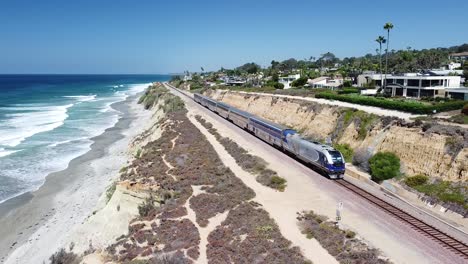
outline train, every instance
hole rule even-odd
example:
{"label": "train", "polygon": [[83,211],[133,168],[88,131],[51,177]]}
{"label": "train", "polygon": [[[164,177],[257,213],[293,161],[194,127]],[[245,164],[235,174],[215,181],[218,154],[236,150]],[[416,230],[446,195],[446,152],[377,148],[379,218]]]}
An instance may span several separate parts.
{"label": "train", "polygon": [[221,102],[197,93],[194,93],[194,101],[214,112],[243,129],[246,130],[267,143],[316,168],[326,175],[329,179],[343,179],[345,171],[345,161],[343,155],[337,150],[330,146],[314,141],[310,141],[303,138],[297,131],[269,121]]}

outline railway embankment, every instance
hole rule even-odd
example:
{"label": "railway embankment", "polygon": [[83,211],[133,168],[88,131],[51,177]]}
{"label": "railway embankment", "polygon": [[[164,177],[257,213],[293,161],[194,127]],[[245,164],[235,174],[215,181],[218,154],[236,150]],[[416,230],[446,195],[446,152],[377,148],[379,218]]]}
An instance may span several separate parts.
{"label": "railway embankment", "polygon": [[[367,159],[373,154],[380,152],[394,152],[401,160],[401,176],[383,184],[407,197],[429,205],[434,210],[438,203],[437,211],[450,209],[465,217],[468,209],[467,202],[466,183],[468,179],[468,130],[461,127],[431,122],[424,122],[420,120],[409,121],[390,116],[381,116],[350,108],[336,106],[292,98],[269,95],[252,94],[221,90],[210,91],[204,92],[213,98],[280,124],[296,129],[304,136],[316,140],[325,141],[330,138],[334,144],[349,146],[356,158],[347,161]],[[423,174],[433,183],[448,183],[452,189],[442,189],[441,185],[429,185],[425,190],[426,194],[410,188],[404,184],[404,178]],[[444,201],[444,196],[450,195],[452,191],[456,192],[458,203]],[[365,172],[351,169],[352,174],[368,180]],[[367,164],[354,163],[365,168]],[[428,192],[431,187],[434,193]],[[447,194],[440,194],[444,190]]]}

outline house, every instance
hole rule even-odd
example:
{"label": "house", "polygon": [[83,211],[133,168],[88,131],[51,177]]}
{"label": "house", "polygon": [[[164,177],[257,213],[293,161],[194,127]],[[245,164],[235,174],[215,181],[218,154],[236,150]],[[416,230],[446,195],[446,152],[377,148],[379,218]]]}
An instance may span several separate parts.
{"label": "house", "polygon": [[[461,83],[461,76],[454,76],[442,75],[442,76],[426,74],[412,73],[406,73],[401,75],[397,75],[387,74],[387,83],[385,93],[389,94],[392,96],[398,96],[418,98],[425,97],[445,97],[445,89],[455,88],[459,88]],[[373,88],[380,88],[383,79],[385,79],[385,75],[373,73],[369,73],[367,74],[362,74],[358,76],[358,86],[363,87],[369,87],[369,85],[376,86]]]}
{"label": "house", "polygon": [[450,70],[454,70],[462,67],[462,64],[457,62],[452,62],[448,63],[445,67],[445,69]]}
{"label": "house", "polygon": [[447,89],[446,92],[446,97],[460,100],[468,101],[468,88],[459,88],[457,89]]}
{"label": "house", "polygon": [[187,82],[185,81],[191,81],[192,79],[192,74],[188,73],[184,75],[183,80],[183,81]]}
{"label": "house", "polygon": [[463,61],[468,60],[468,51],[466,52],[456,53],[450,54],[449,58],[457,61]]}
{"label": "house", "polygon": [[244,78],[236,76],[229,76],[224,78],[224,81],[227,86],[241,86],[245,84],[246,82],[246,80]]}
{"label": "house", "polygon": [[343,79],[341,78],[333,78],[325,76],[320,76],[322,77],[315,78],[310,80],[309,78],[308,82],[308,86],[310,87],[317,88],[329,88],[333,89],[343,85]]}
{"label": "house", "polygon": [[308,86],[315,88],[320,88],[325,86],[327,82],[328,78],[329,79],[331,78],[326,76],[322,76],[312,79],[307,80]]}
{"label": "house", "polygon": [[279,81],[278,82],[284,85],[284,89],[288,89],[292,87],[291,86],[292,82],[300,78],[300,74],[292,74],[287,76],[279,77]]}

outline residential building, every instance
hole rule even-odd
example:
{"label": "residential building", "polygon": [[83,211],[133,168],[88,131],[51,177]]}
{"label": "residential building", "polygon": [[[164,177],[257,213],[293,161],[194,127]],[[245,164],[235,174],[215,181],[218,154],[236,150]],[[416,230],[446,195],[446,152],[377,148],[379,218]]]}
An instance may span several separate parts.
{"label": "residential building", "polygon": [[309,79],[308,82],[307,81],[309,87],[318,88],[329,88],[333,89],[343,85],[343,79],[341,78],[333,78],[326,76],[322,76],[317,78],[311,79]]}
{"label": "residential building", "polygon": [[449,63],[444,67],[448,70],[454,70],[462,67],[462,64],[457,62],[451,62]]}
{"label": "residential building", "polygon": [[458,89],[447,89],[446,92],[446,97],[461,100],[468,101],[468,88],[460,88]]}
{"label": "residential building", "polygon": [[460,53],[456,53],[450,54],[449,58],[457,61],[463,61],[468,60],[468,52],[462,52]]}
{"label": "residential building", "polygon": [[191,81],[192,79],[192,74],[190,73],[188,73],[184,75],[183,80],[183,81],[187,82],[185,81]]}
{"label": "residential building", "polygon": [[236,76],[229,76],[224,78],[224,81],[227,86],[241,86],[245,84],[246,82],[246,80],[244,78]]}
{"label": "residential building", "polygon": [[[397,75],[387,74],[387,83],[385,93],[389,94],[392,96],[398,96],[418,98],[425,97],[445,97],[445,89],[458,88],[461,86],[461,76],[433,76],[428,74],[406,73],[407,74]],[[370,74],[363,74],[358,76],[358,86],[363,87],[369,87],[369,85],[376,86],[373,88],[379,88],[386,75],[372,73]]]}
{"label": "residential building", "polygon": [[279,81],[278,82],[284,85],[284,89],[288,89],[292,87],[291,86],[292,82],[300,78],[300,74],[294,74],[286,76],[282,77],[279,77]]}

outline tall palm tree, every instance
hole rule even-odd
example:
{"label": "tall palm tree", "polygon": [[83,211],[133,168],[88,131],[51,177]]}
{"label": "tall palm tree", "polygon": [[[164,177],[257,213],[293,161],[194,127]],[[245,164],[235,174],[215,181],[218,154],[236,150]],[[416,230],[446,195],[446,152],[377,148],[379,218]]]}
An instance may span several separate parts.
{"label": "tall palm tree", "polygon": [[379,37],[375,40],[378,44],[379,42],[379,67],[381,83],[380,87],[382,88],[383,87],[382,70],[382,44],[386,43],[386,40],[384,36],[377,36]]}
{"label": "tall palm tree", "polygon": [[385,85],[385,89],[386,87],[386,82],[388,67],[388,56],[389,40],[390,30],[393,29],[394,25],[390,22],[388,22],[383,26],[384,30],[387,30],[387,37],[386,46],[387,44],[386,51],[386,56],[385,73],[385,79],[384,81]]}

